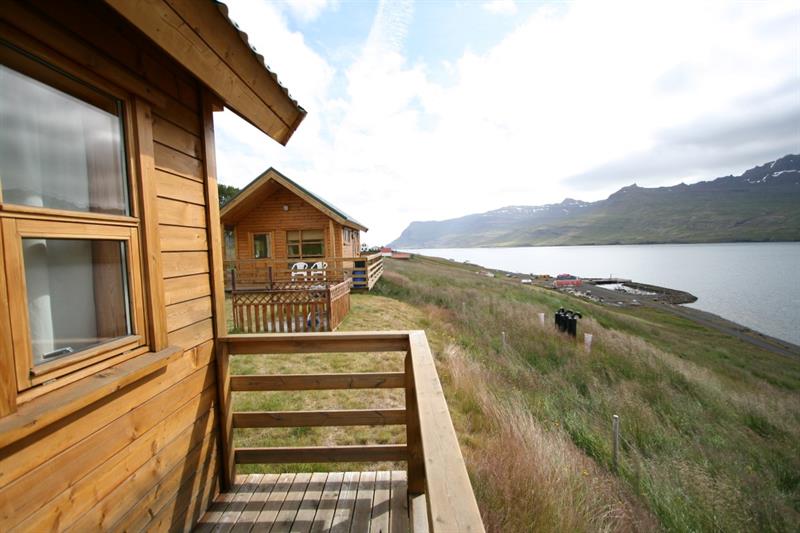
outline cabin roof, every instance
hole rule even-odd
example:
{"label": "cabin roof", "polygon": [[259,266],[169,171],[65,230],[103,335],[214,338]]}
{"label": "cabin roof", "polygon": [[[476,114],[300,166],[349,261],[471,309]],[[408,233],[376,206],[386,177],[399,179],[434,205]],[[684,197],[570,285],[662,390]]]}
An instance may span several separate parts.
{"label": "cabin roof", "polygon": [[247,185],[221,208],[220,217],[222,223],[235,223],[258,205],[263,200],[275,192],[275,183],[287,189],[344,226],[367,232],[368,228],[346,213],[329,202],[300,185],[275,169],[271,167]]}
{"label": "cabin roof", "polygon": [[217,95],[224,105],[273,139],[285,145],[304,118],[307,113],[280,83],[276,75],[266,64],[263,56],[254,50],[247,37],[229,17],[227,5],[218,0],[153,0],[144,8],[137,0],[104,0],[115,10]]}

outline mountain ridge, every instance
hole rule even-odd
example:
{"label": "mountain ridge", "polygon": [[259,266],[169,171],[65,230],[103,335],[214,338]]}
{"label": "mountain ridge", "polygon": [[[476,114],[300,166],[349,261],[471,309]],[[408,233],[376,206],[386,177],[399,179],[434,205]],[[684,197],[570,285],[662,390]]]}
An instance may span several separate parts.
{"label": "mountain ridge", "polygon": [[695,183],[649,188],[634,184],[623,187],[603,200],[588,202],[567,198],[561,202],[537,206],[515,205],[441,221],[417,221],[410,224],[399,237],[388,245],[394,248],[422,248],[618,244],[778,241],[800,241],[800,155],[791,154],[749,169],[739,176],[730,175]]}

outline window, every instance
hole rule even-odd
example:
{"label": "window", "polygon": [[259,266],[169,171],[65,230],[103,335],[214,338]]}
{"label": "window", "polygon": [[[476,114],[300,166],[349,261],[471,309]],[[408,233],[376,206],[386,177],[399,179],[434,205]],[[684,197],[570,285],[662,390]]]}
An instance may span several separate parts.
{"label": "window", "polygon": [[252,238],[253,242],[253,257],[256,259],[263,259],[271,257],[270,249],[271,250],[269,234],[253,234]]}
{"label": "window", "polygon": [[324,257],[324,234],[323,230],[304,230],[300,231],[287,231],[287,245],[288,257],[291,259],[314,259]]}
{"label": "window", "polygon": [[2,251],[7,273],[10,317],[18,387],[22,390],[106,359],[130,353],[146,344],[139,243],[139,223],[130,200],[125,133],[125,109],[122,98],[88,85],[11,47],[0,46],[0,225],[3,233]]}
{"label": "window", "polygon": [[225,227],[224,232],[224,240],[225,256],[225,260],[230,261],[236,260],[236,235],[234,227]]}
{"label": "window", "polygon": [[344,228],[343,231],[343,240],[345,244],[349,244],[351,240],[351,230],[348,228]]}

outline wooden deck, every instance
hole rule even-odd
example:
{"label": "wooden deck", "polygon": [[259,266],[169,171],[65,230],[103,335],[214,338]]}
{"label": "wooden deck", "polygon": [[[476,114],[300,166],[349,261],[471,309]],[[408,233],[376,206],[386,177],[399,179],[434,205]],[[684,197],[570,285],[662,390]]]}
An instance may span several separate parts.
{"label": "wooden deck", "polygon": [[254,474],[238,477],[231,491],[220,494],[199,523],[195,531],[275,532],[280,531],[305,532],[371,532],[392,533],[409,531],[409,510],[407,496],[407,473],[403,471],[370,471],[366,472],[338,472],[324,473]]}

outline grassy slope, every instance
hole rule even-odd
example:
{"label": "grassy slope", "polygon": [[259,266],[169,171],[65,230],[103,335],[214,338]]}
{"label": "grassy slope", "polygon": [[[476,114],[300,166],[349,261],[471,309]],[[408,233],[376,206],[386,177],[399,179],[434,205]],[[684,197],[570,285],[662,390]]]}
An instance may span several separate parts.
{"label": "grassy slope", "polygon": [[[416,259],[409,262],[387,261],[387,272],[371,294],[353,294],[353,307],[341,330],[426,329],[487,527],[493,531],[518,531],[673,530],[794,530],[800,518],[800,363],[759,351],[734,339],[654,309],[625,310],[600,308],[556,293],[475,275],[473,267],[430,259]],[[291,373],[402,370],[402,355],[388,353],[279,356],[242,356],[234,358],[234,373],[275,372]],[[306,393],[235,394],[236,410],[280,410],[402,406],[402,391],[335,391]],[[305,445],[404,442],[403,427],[370,427],[237,430],[236,445]],[[550,312],[563,303],[586,313],[580,330],[594,333],[596,341],[591,355],[534,319],[538,311]],[[614,413],[621,415],[623,446],[620,473],[611,472],[610,425]],[[327,465],[278,465],[269,471],[368,469],[386,465]],[[500,331],[508,332],[508,346],[503,348]],[[258,471],[256,466],[244,466],[242,472]]]}
{"label": "grassy slope", "polygon": [[[376,292],[408,303],[424,311],[470,469],[486,520],[494,530],[603,529],[641,529],[652,525],[652,516],[666,530],[794,530],[800,520],[800,362],[776,356],[656,309],[619,310],[599,307],[552,292],[474,275],[474,268],[433,259],[418,259],[408,262],[390,261]],[[583,311],[582,331],[594,333],[596,341],[591,355],[547,326],[541,329],[534,319],[538,311],[550,312],[562,304]],[[610,415],[621,415],[623,444],[620,473],[611,475]],[[501,330],[508,333],[508,347],[502,347]]]}

